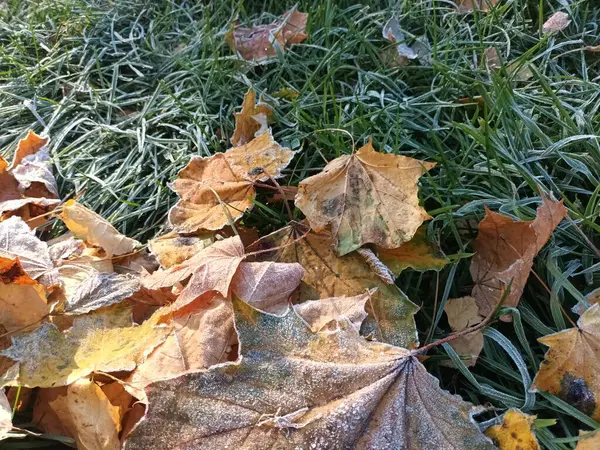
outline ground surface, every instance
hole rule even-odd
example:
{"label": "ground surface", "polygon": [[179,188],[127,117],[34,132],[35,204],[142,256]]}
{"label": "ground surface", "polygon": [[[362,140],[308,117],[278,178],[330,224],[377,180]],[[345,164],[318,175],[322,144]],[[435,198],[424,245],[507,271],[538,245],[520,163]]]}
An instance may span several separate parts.
{"label": "ground surface", "polygon": [[[484,205],[516,218],[531,219],[539,202],[538,186],[565,201],[571,219],[563,222],[536,261],[534,270],[551,292],[535,277],[531,277],[512,324],[497,324],[487,336],[483,355],[471,373],[440,367],[439,360],[448,358],[441,347],[426,363],[429,371],[441,379],[442,386],[477,404],[519,407],[542,418],[558,418],[556,425],[538,430],[538,438],[550,449],[569,449],[579,429],[600,426],[553,396],[525,394],[546,349],[535,341],[538,337],[571,326],[560,309],[567,311],[600,280],[598,258],[587,239],[599,241],[600,114],[600,54],[583,51],[584,45],[596,45],[600,10],[594,1],[560,1],[526,0],[502,1],[490,14],[456,14],[450,1],[432,0],[374,1],[299,1],[298,9],[309,12],[309,38],[273,63],[257,66],[238,60],[223,39],[235,17],[245,23],[268,22],[296,3],[288,1],[146,1],[10,0],[0,7],[0,152],[9,155],[28,128],[48,132],[62,196],[83,192],[80,200],[110,220],[124,233],[143,240],[162,231],[166,212],[176,199],[167,186],[192,155],[207,155],[227,149],[233,129],[233,114],[250,85],[276,108],[275,137],[281,143],[301,151],[283,181],[292,185],[323,167],[325,161],[351,151],[351,142],[345,134],[325,129],[340,128],[349,131],[359,145],[372,137],[377,149],[437,162],[438,167],[421,180],[421,198],[433,218],[429,233],[456,262],[438,274],[406,271],[397,283],[421,309],[417,316],[422,344],[447,334],[448,328],[441,311],[446,300],[471,292],[467,258],[474,233],[468,225],[483,219]],[[432,46],[431,60],[395,69],[386,68],[379,55],[391,45],[382,39],[381,26],[395,14],[408,37],[425,35]],[[286,211],[259,203],[243,222],[266,233],[286,223]],[[554,36],[541,36],[540,23],[560,7],[574,20],[566,30]],[[490,46],[498,50],[501,68],[492,72],[484,63],[484,50]],[[300,93],[295,99],[279,95],[286,88]],[[482,96],[480,103],[459,98]]]}

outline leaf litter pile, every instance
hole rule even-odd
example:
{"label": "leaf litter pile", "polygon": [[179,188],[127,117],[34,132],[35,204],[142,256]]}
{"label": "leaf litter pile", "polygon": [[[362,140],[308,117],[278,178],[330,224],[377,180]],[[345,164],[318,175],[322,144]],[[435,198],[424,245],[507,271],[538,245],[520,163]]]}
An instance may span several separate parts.
{"label": "leaf litter pile", "polygon": [[[394,283],[404,269],[440,270],[450,262],[429,239],[425,222],[431,219],[419,199],[419,179],[435,169],[435,163],[379,151],[372,140],[327,163],[323,169],[294,186],[281,186],[278,181],[297,154],[276,142],[269,127],[274,112],[250,90],[244,98],[231,142],[234,147],[208,157],[193,157],[170,186],[179,198],[168,214],[169,232],[144,244],[119,233],[110,223],[75,199],[60,199],[47,147],[50,138],[31,132],[20,141],[11,165],[0,157],[0,377],[5,388],[0,394],[1,438],[20,438],[41,433],[82,449],[251,449],[274,448],[307,449],[538,449],[533,417],[513,408],[487,425],[475,422],[476,416],[493,409],[474,405],[444,390],[422,364],[431,348],[448,345],[465,366],[474,366],[483,347],[483,332],[497,321],[513,321],[505,308],[517,308],[536,256],[568,213],[561,202],[542,192],[535,220],[519,221],[487,209],[473,244],[471,296],[450,299],[444,307],[452,333],[442,339],[420,347],[414,316],[419,308]],[[600,420],[598,362],[600,338],[600,295],[578,304],[580,318],[575,327],[539,339],[550,348],[530,388],[555,395],[595,420]],[[306,14],[293,11],[274,24],[244,28],[236,25],[226,38],[238,56],[262,65],[305,38]],[[272,201],[283,201],[291,216],[288,225],[265,236],[238,224],[261,190],[270,190]],[[31,427],[17,428],[11,422],[15,410],[32,409]],[[50,238],[44,230],[50,220],[62,221],[66,233]],[[595,448],[596,435],[584,431],[577,448]],[[400,39],[392,22],[383,34],[393,42]],[[403,44],[401,57],[414,60],[418,55]],[[291,206],[305,217],[297,221]]]}

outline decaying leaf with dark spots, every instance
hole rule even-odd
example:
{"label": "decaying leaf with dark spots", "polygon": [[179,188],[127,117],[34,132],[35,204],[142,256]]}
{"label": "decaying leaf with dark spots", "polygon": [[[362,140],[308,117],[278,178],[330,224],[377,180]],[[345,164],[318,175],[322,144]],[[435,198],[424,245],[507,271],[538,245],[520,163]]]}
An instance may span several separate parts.
{"label": "decaying leaf with dark spots", "polygon": [[352,155],[345,155],[332,161],[319,173],[300,182],[295,204],[306,216],[312,228],[319,233],[330,226],[337,252],[342,256],[368,243],[372,243],[385,248],[396,248],[411,240],[419,227],[429,216],[419,204],[417,181],[422,175],[435,166],[435,163],[426,162],[399,155],[387,154],[376,152],[370,142]]}
{"label": "decaying leaf with dark spots", "polygon": [[286,46],[302,42],[308,37],[305,31],[308,14],[294,10],[285,14],[281,20],[276,23],[265,25],[255,25],[250,28],[242,27],[237,25],[227,34],[226,38],[232,49],[236,51],[239,56],[248,61],[261,62],[277,55],[277,50],[284,52]]}
{"label": "decaying leaf with dark spots", "polygon": [[33,332],[12,336],[12,346],[0,352],[2,356],[9,358],[18,363],[18,370],[14,374],[11,370],[0,377],[1,385],[19,385],[29,387],[51,387],[67,385],[95,371],[107,372],[124,371],[132,371],[158,345],[165,340],[170,331],[169,327],[156,324],[158,317],[150,319],[139,326],[132,325],[131,309],[117,305],[74,318],[73,327],[62,333],[54,324],[45,323]]}
{"label": "decaying leaf with dark spots", "polygon": [[284,228],[258,241],[249,251],[274,249],[273,251],[259,254],[262,258],[280,262],[297,262],[305,269],[301,284],[295,294],[294,300],[298,302],[333,297],[362,295],[372,288],[377,289],[368,300],[366,307],[369,314],[362,327],[362,333],[366,335],[372,334],[376,339],[395,345],[410,348],[416,344],[416,331],[413,315],[418,308],[394,285],[387,284],[378,277],[359,254],[351,253],[339,258],[332,247],[331,235],[324,233],[319,234],[310,232],[305,225],[293,223],[288,227]]}
{"label": "decaying leaf with dark spots", "polygon": [[539,342],[550,347],[533,382],[533,387],[554,394],[596,420],[600,420],[600,409],[598,405],[600,397],[600,378],[596,375],[600,370],[600,305],[595,304],[586,311],[579,319],[577,323],[578,327],[565,330],[540,338]]}
{"label": "decaying leaf with dark spots", "polygon": [[241,111],[235,114],[235,130],[230,142],[235,146],[243,145],[249,142],[253,139],[267,130],[269,120],[273,112],[269,105],[261,103],[256,103],[256,95],[254,89],[250,88],[244,97]]}
{"label": "decaying leaf with dark spots", "polygon": [[449,261],[442,252],[437,244],[428,240],[426,226],[421,226],[411,240],[401,245],[400,247],[391,249],[381,248],[376,249],[378,256],[383,263],[392,270],[395,276],[398,276],[404,269],[409,268],[419,271],[434,270],[440,271]]}
{"label": "decaying leaf with dark spots", "polygon": [[[149,448],[208,449],[304,448],[317,449],[337,449],[360,448],[371,449],[400,448],[492,450],[496,447],[482,434],[472,419],[475,409],[460,398],[440,389],[439,384],[407,350],[364,340],[351,325],[341,326],[334,332],[312,333],[301,318],[291,311],[284,317],[262,314],[241,302],[235,302],[236,320],[243,355],[239,363],[224,364],[205,372],[186,375],[172,380],[156,383],[147,389],[149,404],[147,413],[124,445],[127,450],[145,450]],[[170,426],[176,420],[178,427]]]}
{"label": "decaying leaf with dark spots", "polygon": [[[538,209],[536,218],[532,221],[515,221],[511,218],[486,209],[486,216],[479,226],[479,231],[474,244],[475,254],[471,262],[470,270],[474,283],[472,295],[476,300],[481,316],[488,316],[497,306],[505,294],[506,289],[510,284],[510,292],[504,299],[503,306],[517,307],[533,265],[533,259],[549,239],[553,231],[568,213],[562,202],[556,202],[542,196],[542,203]],[[510,322],[512,316],[507,316],[502,319]]]}
{"label": "decaying leaf with dark spots", "polygon": [[208,233],[201,235],[183,236],[176,233],[170,233],[148,241],[148,245],[151,252],[157,259],[161,266],[166,269],[182,263],[213,243],[214,239],[213,233]]}
{"label": "decaying leaf with dark spots", "polygon": [[540,450],[540,446],[532,429],[532,425],[537,416],[527,415],[516,409],[510,409],[505,414],[503,418],[502,424],[489,427],[485,432],[486,436],[491,438],[500,450]]}

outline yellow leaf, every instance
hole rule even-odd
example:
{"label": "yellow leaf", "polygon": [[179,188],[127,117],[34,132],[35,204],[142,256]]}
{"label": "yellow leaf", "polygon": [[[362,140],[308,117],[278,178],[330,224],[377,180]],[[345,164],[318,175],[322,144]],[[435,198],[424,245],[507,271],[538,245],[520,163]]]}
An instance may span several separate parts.
{"label": "yellow leaf", "polygon": [[178,175],[178,179],[173,182],[171,187],[181,199],[169,212],[169,221],[177,233],[195,233],[201,230],[218,230],[240,218],[245,211],[252,208],[255,195],[254,181],[268,179],[263,172],[263,168],[274,177],[280,176],[280,170],[289,163],[294,154],[291,150],[281,147],[274,141],[270,132],[266,132],[246,144],[212,156],[208,158],[194,157]]}
{"label": "yellow leaf", "polygon": [[[496,308],[510,283],[510,292],[505,298],[503,306],[513,307],[517,306],[533,265],[533,259],[545,244],[562,219],[568,214],[562,202],[555,202],[543,196],[542,205],[538,208],[536,218],[532,221],[515,221],[511,218],[486,209],[486,216],[479,226],[479,231],[474,244],[475,254],[471,262],[470,270],[474,283],[472,295],[476,300],[481,315],[487,316]],[[506,316],[502,319],[510,322],[512,316]]]}
{"label": "yellow leaf", "polygon": [[319,233],[330,226],[337,252],[342,256],[368,243],[372,243],[385,248],[396,248],[411,240],[418,228],[429,216],[419,204],[417,181],[425,172],[434,167],[434,163],[425,162],[402,156],[375,152],[370,141],[355,154],[342,156],[332,161],[320,173],[301,181],[296,199],[296,205],[306,216],[312,228]]}
{"label": "yellow leaf", "polygon": [[258,255],[271,260],[281,262],[297,262],[305,269],[299,289],[295,292],[299,302],[323,298],[347,296],[352,297],[363,294],[373,288],[377,288],[367,303],[369,315],[362,327],[363,334],[372,334],[379,340],[400,346],[409,348],[416,344],[416,333],[413,315],[418,308],[394,285],[388,285],[378,277],[360,255],[353,253],[340,257],[333,251],[331,235],[308,232],[307,226],[292,222],[290,226],[275,232],[258,241],[255,248],[262,251],[273,249],[273,252]]}
{"label": "yellow leaf", "polygon": [[485,432],[486,436],[491,438],[500,450],[539,450],[540,447],[531,427],[536,416],[527,415],[516,409],[511,409],[505,413],[502,424],[489,427]]}
{"label": "yellow leaf", "polygon": [[[448,322],[452,331],[458,332],[474,326],[482,322],[485,318],[479,314],[476,302],[472,297],[461,297],[463,298],[451,299],[445,304],[445,311],[448,317]],[[467,335],[458,337],[449,343],[459,355],[470,355],[469,359],[463,361],[467,367],[475,365],[477,359],[482,350],[484,338],[480,330]],[[443,364],[453,367],[453,362],[446,362],[449,364]]]}
{"label": "yellow leaf", "polygon": [[176,233],[170,233],[148,241],[148,245],[152,254],[156,257],[161,266],[166,269],[179,264],[192,257],[198,252],[211,245],[214,241],[213,235],[208,233],[200,236],[182,236]]}
{"label": "yellow leaf", "polygon": [[130,253],[137,247],[142,245],[137,241],[127,237],[118,232],[112,225],[99,215],[73,200],[69,200],[62,207],[59,217],[74,235],[92,245],[103,248],[109,257],[115,255],[121,255],[126,253]]}
{"label": "yellow leaf", "polygon": [[417,231],[413,238],[399,247],[391,249],[377,248],[378,257],[397,277],[405,268],[411,268],[418,271],[433,270],[440,270],[449,262],[437,245],[428,240],[426,230],[423,225]]}
{"label": "yellow leaf", "polygon": [[[292,310],[282,317],[259,313],[242,302],[234,301],[236,323],[243,355],[239,362],[220,365],[209,370],[155,383],[148,391],[149,404],[147,414],[134,430],[125,444],[126,450],[145,450],[151,448],[254,449],[322,448],[343,449],[357,448],[368,449],[406,448],[491,450],[495,448],[472,420],[475,408],[460,398],[440,389],[438,380],[429,374],[408,350],[368,341],[359,336],[354,327],[341,321],[338,330],[314,334]],[[174,417],[178,418],[177,427],[170,426]]]}
{"label": "yellow leaf", "polygon": [[600,346],[600,304],[595,304],[582,314],[577,323],[578,327],[565,330],[542,337],[538,341],[546,346],[550,347],[545,356],[545,360],[541,365],[531,387],[551,393],[574,406],[580,411],[590,416],[595,420],[600,420],[600,410],[595,399],[600,396],[600,380],[597,375],[600,370],[600,363],[598,350]]}
{"label": "yellow leaf", "polygon": [[241,112],[235,114],[235,130],[230,142],[235,146],[243,145],[251,141],[256,136],[267,130],[268,121],[272,115],[272,111],[271,107],[265,104],[256,103],[256,95],[254,90],[250,88],[244,97]]}
{"label": "yellow leaf", "polygon": [[49,309],[44,288],[25,273],[18,259],[13,260],[0,257],[0,324],[9,332],[23,331],[25,329],[31,330],[38,327],[43,319],[48,315]]}
{"label": "yellow leaf", "polygon": [[51,387],[69,384],[96,371],[106,372],[131,371],[158,345],[165,340],[170,331],[168,327],[155,325],[158,317],[150,319],[139,326],[132,326],[131,309],[116,306],[74,318],[73,327],[63,333],[53,324],[45,323],[34,332],[12,336],[12,346],[0,353],[18,363],[18,371],[15,375],[7,373],[2,376],[3,385],[20,385],[28,387]]}
{"label": "yellow leaf", "polygon": [[285,14],[283,18],[276,23],[267,25],[255,25],[250,28],[245,27],[235,26],[226,36],[228,43],[237,54],[244,59],[250,61],[261,62],[269,58],[277,55],[277,50],[283,52],[286,46],[302,42],[307,36],[305,31],[308,14],[293,10]]}

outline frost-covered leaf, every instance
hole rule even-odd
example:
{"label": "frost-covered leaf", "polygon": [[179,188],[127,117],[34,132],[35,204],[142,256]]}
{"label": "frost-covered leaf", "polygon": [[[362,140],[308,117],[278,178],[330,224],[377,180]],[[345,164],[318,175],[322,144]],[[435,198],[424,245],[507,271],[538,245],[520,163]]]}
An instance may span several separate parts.
{"label": "frost-covered leaf", "polygon": [[360,330],[362,323],[367,316],[365,309],[365,305],[375,291],[375,288],[366,293],[352,297],[343,296],[316,300],[311,300],[295,305],[294,310],[309,326],[313,332],[318,332],[327,329],[335,329],[338,325],[339,320],[347,321],[354,326],[357,332]]}
{"label": "frost-covered leaf", "polygon": [[400,247],[391,249],[381,248],[377,249],[378,258],[397,276],[405,269],[408,268],[419,271],[434,270],[441,270],[449,262],[438,246],[428,240],[426,230],[424,226],[421,226],[411,240],[401,245]]}
{"label": "frost-covered leaf", "polygon": [[414,51],[412,47],[402,41],[405,41],[405,36],[401,29],[399,21],[395,18],[391,18],[384,26],[382,32],[384,38],[396,44],[392,54],[391,54],[388,62],[392,63],[397,66],[403,66],[408,65],[409,61],[418,58],[418,54]]}
{"label": "frost-covered leaf", "polygon": [[419,204],[417,180],[436,164],[425,162],[403,156],[376,152],[370,142],[352,155],[344,155],[332,161],[319,173],[300,182],[295,204],[306,216],[312,228],[319,233],[330,226],[334,239],[334,244],[338,253],[343,256],[369,242],[385,248],[396,248],[411,240],[424,220],[430,218]]}
{"label": "frost-covered leaf", "polygon": [[235,146],[243,145],[249,142],[253,139],[267,130],[269,120],[272,115],[272,108],[266,104],[260,103],[256,103],[256,95],[254,89],[250,88],[244,97],[241,111],[235,114],[235,130],[230,142]]}
{"label": "frost-covered leaf", "polygon": [[193,157],[186,167],[178,173],[178,177],[171,186],[181,199],[169,211],[169,221],[177,233],[195,233],[201,230],[218,230],[240,218],[245,211],[252,208],[255,195],[254,181],[268,179],[263,172],[263,169],[275,177],[280,175],[280,170],[289,163],[294,154],[291,150],[279,146],[273,139],[271,133],[267,131],[243,146],[233,148],[224,153],[220,153],[207,158]]}
{"label": "frost-covered leaf", "polygon": [[47,286],[51,286],[57,283],[54,266],[49,254],[48,245],[37,238],[35,234],[21,218],[17,217],[12,217],[4,221],[0,222],[0,256],[5,258],[14,259],[18,258],[25,272],[32,278]]}
{"label": "frost-covered leaf", "polygon": [[38,135],[33,130],[29,130],[27,136],[19,141],[12,163],[12,168],[16,167],[28,156],[33,155],[48,145],[49,139]]}
{"label": "frost-covered leaf", "polygon": [[[363,340],[352,326],[341,326],[337,331],[313,334],[293,311],[282,317],[262,314],[240,302],[236,302],[236,320],[243,356],[240,362],[218,366],[205,372],[190,374],[171,380],[156,383],[147,388],[149,403],[148,412],[124,445],[127,450],[155,448],[196,449],[312,448],[316,449],[377,448],[470,449],[479,450],[495,448],[472,420],[473,406],[439,388],[439,384],[407,350]],[[179,418],[177,427],[171,426],[173,417]]]}
{"label": "frost-covered leaf", "polygon": [[51,387],[67,385],[95,371],[109,372],[134,370],[158,344],[165,340],[170,331],[169,327],[156,325],[156,320],[151,319],[138,326],[132,325],[131,310],[127,308],[113,307],[82,316],[75,317],[72,327],[63,333],[54,324],[45,323],[33,332],[12,336],[12,346],[7,349],[0,351],[0,355],[7,357],[18,363],[18,373],[7,373],[2,376],[3,385],[20,385],[28,387]]}
{"label": "frost-covered leaf", "polygon": [[140,282],[139,277],[132,275],[124,275],[113,273],[108,273],[96,272],[82,282],[76,289],[71,296],[67,297],[64,312],[68,314],[84,314],[93,310],[109,306],[122,301],[130,297],[140,289]]}
{"label": "frost-covered leaf", "polygon": [[284,52],[286,47],[301,42],[307,38],[305,31],[308,14],[293,10],[285,14],[280,20],[275,23],[267,25],[255,25],[249,28],[240,26],[236,24],[233,29],[227,34],[226,38],[229,44],[236,53],[242,58],[249,61],[262,62],[277,55],[277,51]]}
{"label": "frost-covered leaf", "polygon": [[275,232],[259,241],[251,250],[263,250],[273,249],[273,252],[261,253],[263,258],[279,262],[298,262],[304,269],[302,281],[295,295],[298,302],[323,298],[347,296],[352,297],[363,294],[373,288],[377,288],[367,303],[368,317],[363,324],[362,333],[366,335],[372,334],[376,339],[395,345],[410,348],[416,344],[416,333],[413,315],[418,308],[395,286],[387,284],[378,277],[360,255],[353,253],[340,257],[333,250],[331,236],[325,233],[319,234],[309,232],[306,226],[294,223],[287,227]]}
{"label": "frost-covered leaf", "polygon": [[[471,262],[470,270],[474,283],[472,295],[476,300],[481,315],[487,316],[496,308],[503,296],[506,288],[510,285],[510,292],[506,297],[502,306],[517,307],[533,264],[533,259],[545,244],[562,219],[568,214],[562,202],[556,202],[543,197],[535,219],[531,221],[515,221],[511,218],[486,209],[486,216],[479,226],[478,234],[474,244],[475,254]],[[504,320],[511,320],[511,316],[507,316]]]}
{"label": "frost-covered leaf", "polygon": [[600,370],[600,304],[594,304],[578,319],[577,328],[572,328],[542,337],[538,341],[546,346],[550,347],[533,382],[533,388],[552,393],[596,420],[600,420],[600,408],[597,401],[600,395],[600,378],[596,375]]}
{"label": "frost-covered leaf", "polygon": [[44,288],[39,283],[28,276],[24,271],[18,259],[12,259],[0,257],[0,324],[9,332],[13,332],[36,328],[49,312],[49,308]]}
{"label": "frost-covered leaf", "polygon": [[505,413],[502,423],[488,428],[485,432],[486,436],[491,438],[500,450],[539,450],[540,446],[532,429],[532,425],[536,416],[527,415],[516,409],[510,409]]}
{"label": "frost-covered leaf", "polygon": [[83,240],[92,245],[100,247],[106,252],[108,256],[130,253],[137,247],[142,246],[139,242],[133,239],[127,237],[118,232],[109,222],[99,215],[73,200],[69,200],[62,207],[59,217],[76,237]]}
{"label": "frost-covered leaf", "polygon": [[561,31],[568,27],[571,22],[571,20],[568,14],[562,11],[558,11],[548,18],[546,22],[542,25],[542,30],[544,34],[555,33]]}
{"label": "frost-covered leaf", "polygon": [[21,160],[20,164],[12,169],[12,173],[14,177],[19,183],[20,190],[27,191],[34,183],[38,183],[44,187],[49,194],[44,196],[51,197],[59,197],[57,184],[51,169],[51,163],[50,154],[45,146],[36,153],[26,156]]}

